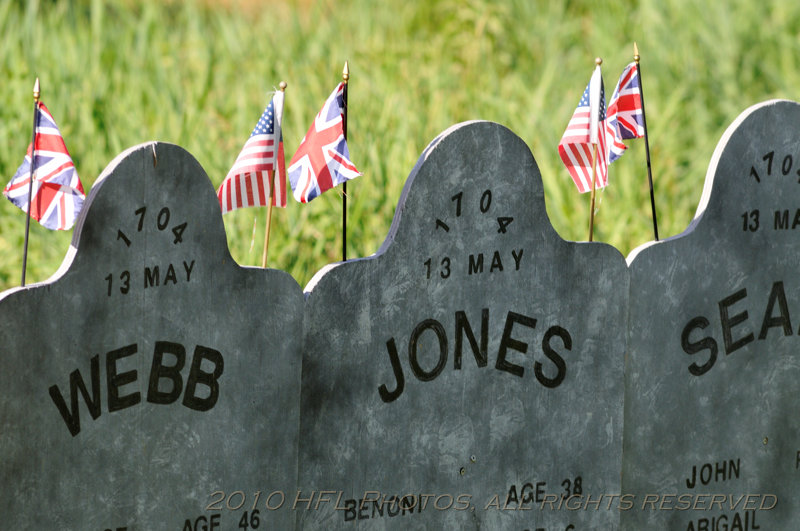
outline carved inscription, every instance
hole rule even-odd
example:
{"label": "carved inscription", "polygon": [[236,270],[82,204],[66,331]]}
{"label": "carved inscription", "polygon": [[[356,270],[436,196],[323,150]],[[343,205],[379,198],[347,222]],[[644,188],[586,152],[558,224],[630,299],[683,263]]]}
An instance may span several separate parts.
{"label": "carved inscription", "polygon": [[776,158],[776,152],[772,150],[761,157],[758,170],[755,165],[751,165],[749,176],[755,179],[758,184],[762,182],[760,174],[770,177],[789,176],[794,169],[794,175],[798,176],[798,183],[800,183],[800,165],[795,165],[795,158],[790,154],[779,154]]}
{"label": "carved inscription", "polygon": [[[168,341],[156,341],[149,375],[146,399],[150,403],[167,405],[175,402],[183,394],[182,404],[186,407],[198,411],[207,411],[214,407],[219,397],[219,380],[224,368],[224,358],[218,350],[199,345],[195,347],[184,391],[184,380],[181,372],[186,362],[186,348],[181,344]],[[81,432],[79,400],[80,395],[93,420],[97,420],[102,414],[102,393],[99,353],[90,359],[88,384],[78,368],[69,374],[69,392],[66,400],[58,385],[49,386],[49,395],[72,436],[76,436]],[[139,375],[133,367],[138,366],[138,345],[134,343],[105,353],[106,400],[107,411],[111,413],[137,405],[142,401],[141,392],[122,389],[137,382]]]}
{"label": "carved inscription", "polygon": [[[433,381],[441,374],[446,365],[449,352],[448,335],[443,325],[435,319],[426,319],[417,324],[411,333],[408,343],[408,364],[413,375],[421,382]],[[548,328],[542,336],[541,351],[547,363],[547,369],[539,357],[533,364],[534,377],[543,387],[557,388],[566,378],[567,366],[562,352],[572,350],[572,337],[566,329],[557,324]],[[506,316],[502,337],[497,350],[495,369],[519,377],[524,377],[525,367],[512,361],[510,350],[526,354],[530,343],[518,339],[524,329],[535,330],[538,320],[509,310]],[[475,332],[464,311],[455,311],[454,324],[453,370],[461,370],[465,338],[468,342],[477,366],[482,369],[488,365],[488,349],[489,309],[484,308],[481,313],[480,342],[476,338]],[[395,381],[392,390],[384,383],[378,389],[381,400],[388,403],[398,399],[405,387],[405,378],[394,336],[387,341],[386,346]],[[424,335],[435,336],[438,347],[438,358],[434,367],[427,369],[420,362],[420,338]]]}
{"label": "carved inscription", "polygon": [[691,474],[687,477],[686,482],[687,488],[692,489],[699,485],[707,485],[713,482],[723,482],[740,478],[741,458],[734,459],[725,460],[714,463],[704,463],[701,465],[693,465]]}
{"label": "carved inscription", "polygon": [[[453,273],[462,276],[467,276],[508,271],[520,271],[524,249],[519,247],[508,252],[497,250],[479,250],[455,258],[450,256],[434,257],[427,258],[423,263],[426,279],[436,278],[449,279]],[[477,197],[466,197],[463,191],[459,192],[451,197],[453,220],[436,218],[433,231],[449,234],[466,208],[474,209],[492,222],[496,223],[496,233],[503,235],[509,233],[509,229],[515,218],[508,216],[502,216],[492,217],[492,191],[488,188]]]}
{"label": "carved inscription", "polygon": [[[800,183],[800,156],[794,156],[790,153],[783,153],[773,150],[760,157],[760,161],[750,167],[748,177],[753,179],[757,184],[761,184],[785,177],[797,178],[797,182]],[[765,213],[758,209],[746,210],[740,214],[742,232],[756,232],[765,228],[771,228],[776,231],[794,230],[800,227],[800,208],[793,206],[789,208],[778,208]]]}
{"label": "carved inscription", "polygon": [[[124,296],[130,293],[131,289],[138,287],[143,289],[187,283],[191,281],[195,265],[195,259],[185,259],[171,264],[171,262],[151,264],[145,264],[142,269],[133,271],[128,269],[118,272],[109,273],[104,279],[106,283],[106,292],[108,297],[118,293]],[[173,223],[171,212],[168,207],[163,207],[156,214],[148,213],[147,206],[142,206],[134,211],[133,219],[135,223],[133,228],[118,229],[116,240],[123,243],[125,248],[129,248],[136,243],[136,235],[148,229],[155,228],[160,233],[165,233],[173,245],[181,245],[189,223],[185,221]]]}
{"label": "carved inscription", "polygon": [[[719,317],[719,327],[713,326],[708,317],[702,315],[691,318],[684,327],[681,334],[681,346],[685,353],[691,356],[707,351],[704,359],[691,363],[687,368],[692,375],[701,376],[709,371],[716,363],[720,347],[719,338],[727,356],[756,340],[753,329],[747,325],[750,315],[746,309],[748,293],[746,288],[742,288],[718,301]],[[772,286],[759,328],[757,340],[765,340],[772,328],[779,329],[774,333],[781,333],[785,336],[793,336],[793,329],[783,281],[775,281]]]}

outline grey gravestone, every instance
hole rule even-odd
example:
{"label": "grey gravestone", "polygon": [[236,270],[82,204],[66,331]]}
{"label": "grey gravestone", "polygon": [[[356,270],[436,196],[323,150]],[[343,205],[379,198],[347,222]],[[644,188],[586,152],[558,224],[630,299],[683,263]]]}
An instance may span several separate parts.
{"label": "grey gravestone", "polygon": [[[147,530],[160,529],[236,529],[243,515],[275,529],[291,528],[293,515],[289,510],[267,511],[266,500],[273,491],[295,491],[300,362],[297,354],[302,330],[302,292],[292,278],[281,271],[241,268],[231,258],[214,189],[196,160],[179,147],[155,142],[128,150],[114,161],[95,185],[77,225],[70,254],[54,280],[5,293],[0,303],[0,343],[4,368],[0,373],[0,474],[3,484],[0,512],[3,529]],[[275,508],[280,498],[273,496],[269,503]]]}
{"label": "grey gravestone", "polygon": [[800,387],[800,278],[800,105],[786,101],[772,101],[747,109],[726,132],[713,157],[697,216],[685,234],[641,250],[631,262],[630,340],[627,364],[623,488],[637,503],[621,516],[625,529],[737,530],[795,528],[800,517],[800,420],[797,410]]}
{"label": "grey gravestone", "polygon": [[629,275],[622,255],[606,244],[565,242],[555,233],[546,214],[540,173],[526,144],[509,130],[495,123],[475,122],[455,126],[438,137],[425,151],[407,181],[388,238],[375,256],[344,263],[317,274],[307,301],[300,432],[299,493],[292,502],[301,528],[520,529],[615,528],[619,517],[616,510],[575,510],[562,503],[562,495],[619,493],[622,442],[623,364]]}

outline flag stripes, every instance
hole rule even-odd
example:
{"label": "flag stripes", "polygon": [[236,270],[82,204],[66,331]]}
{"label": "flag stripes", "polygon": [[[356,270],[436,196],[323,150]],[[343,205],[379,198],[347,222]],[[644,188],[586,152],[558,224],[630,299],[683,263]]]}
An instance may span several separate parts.
{"label": "flag stripes", "polygon": [[217,192],[223,214],[239,208],[262,206],[268,206],[270,189],[273,193],[272,206],[286,207],[286,174],[281,127],[284,93],[278,90],[274,95],[262,114],[251,134]]}
{"label": "flag stripes", "polygon": [[644,128],[637,63],[633,62],[626,66],[622,73],[609,103],[607,120],[611,130],[609,134],[613,135],[613,141],[610,145],[609,156],[609,163],[613,162],[621,156],[627,148],[623,142],[624,139],[633,139],[643,137],[645,133]]}
{"label": "flag stripes", "polygon": [[344,83],[340,83],[328,98],[315,119],[290,162],[288,174],[294,197],[298,202],[307,203],[329,189],[361,175],[350,159],[343,128],[343,97]]}
{"label": "flag stripes", "polygon": [[637,63],[633,62],[626,66],[622,73],[609,106],[609,118],[613,118],[617,122],[621,139],[628,139],[643,138],[645,133],[643,119],[640,82]]}
{"label": "flag stripes", "polygon": [[[47,228],[53,230],[66,230],[72,227],[83,205],[85,198],[83,187],[68,151],[55,121],[43,102],[39,101],[36,106],[36,124],[34,136],[35,145],[29,145],[23,162],[3,191],[4,195],[13,203]],[[28,198],[29,187],[31,192],[31,200],[29,205]],[[33,182],[31,182],[31,166],[33,166]]]}
{"label": "flag stripes", "polygon": [[[596,172],[595,188],[601,188],[607,185],[607,140],[608,131],[606,123],[604,90],[601,72],[598,64],[567,127],[558,146],[559,154],[580,193],[584,193],[592,189],[592,175]],[[595,145],[597,154],[595,162],[594,157]]]}

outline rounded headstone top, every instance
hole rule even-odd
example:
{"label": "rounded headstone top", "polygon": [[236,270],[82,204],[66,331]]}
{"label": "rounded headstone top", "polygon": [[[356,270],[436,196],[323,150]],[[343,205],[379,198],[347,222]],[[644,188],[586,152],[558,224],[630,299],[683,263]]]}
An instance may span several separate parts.
{"label": "rounded headstone top", "polygon": [[181,147],[169,143],[151,142],[133,147],[118,155],[106,168],[93,186],[77,222],[72,245],[77,249],[76,260],[86,259],[90,262],[146,246],[148,254],[161,256],[185,252],[188,246],[204,246],[203,254],[231,261],[218,200],[208,176],[195,158]]}
{"label": "rounded headstone top", "polygon": [[[389,252],[408,255],[435,252],[463,252],[463,238],[476,248],[493,248],[499,241],[522,238],[543,241],[562,241],[552,226],[546,212],[541,174],[532,153],[523,140],[505,126],[488,121],[471,121],[454,125],[437,136],[424,150],[407,178],[386,239],[371,259]],[[323,276],[339,264],[332,264],[317,273],[305,290],[311,292]]]}
{"label": "rounded headstone top", "polygon": [[[800,104],[787,100],[770,100],[750,107],[739,115],[724,133],[715,150],[708,169],[702,194],[694,219],[683,233],[663,241],[692,236],[692,240],[703,246],[716,245],[726,246],[794,244],[792,226],[800,228],[800,210],[793,206],[800,202]],[[654,247],[654,241],[633,250],[628,259],[629,264],[647,248]]]}

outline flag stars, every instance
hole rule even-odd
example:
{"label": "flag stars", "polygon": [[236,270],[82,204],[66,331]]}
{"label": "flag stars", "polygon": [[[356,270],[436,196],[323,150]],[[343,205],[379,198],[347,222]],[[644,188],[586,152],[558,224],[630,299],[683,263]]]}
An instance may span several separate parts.
{"label": "flag stars", "polygon": [[274,133],[274,113],[272,101],[259,119],[250,137],[261,134],[268,134],[270,135]]}
{"label": "flag stars", "polygon": [[283,92],[275,95],[259,118],[249,138],[217,192],[223,214],[238,208],[257,206],[267,206],[269,201],[274,206],[285,207],[285,172],[283,160],[282,142],[280,132],[280,119],[275,120],[277,100],[281,101],[278,109],[282,109]]}
{"label": "flag stars", "polygon": [[589,94],[590,85],[587,85],[587,86],[583,94],[579,104],[580,106],[584,106],[588,107],[590,105],[590,101]]}

